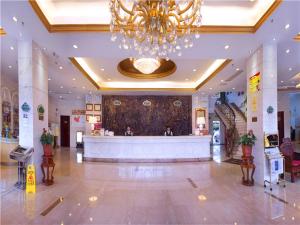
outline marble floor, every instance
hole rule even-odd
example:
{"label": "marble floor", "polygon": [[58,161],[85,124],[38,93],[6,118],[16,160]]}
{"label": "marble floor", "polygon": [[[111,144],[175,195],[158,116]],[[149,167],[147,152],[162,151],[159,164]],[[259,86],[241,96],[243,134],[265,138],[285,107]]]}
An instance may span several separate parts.
{"label": "marble floor", "polygon": [[[22,191],[16,189],[12,186],[16,180],[16,167],[1,166],[1,224],[117,224],[251,224],[300,224],[300,178],[293,184],[288,182],[286,189],[276,188],[271,194],[259,185],[248,187],[241,185],[241,172],[238,165],[222,162],[222,151],[219,146],[214,146],[214,161],[197,163],[174,163],[156,164],[146,163],[142,164],[134,163],[121,164],[103,163],[80,163],[80,154],[76,154],[76,149],[58,149],[55,156],[56,167],[55,174],[55,184],[51,186],[38,185],[36,194],[26,194]],[[41,213],[60,198],[64,199],[46,215],[42,217]]]}

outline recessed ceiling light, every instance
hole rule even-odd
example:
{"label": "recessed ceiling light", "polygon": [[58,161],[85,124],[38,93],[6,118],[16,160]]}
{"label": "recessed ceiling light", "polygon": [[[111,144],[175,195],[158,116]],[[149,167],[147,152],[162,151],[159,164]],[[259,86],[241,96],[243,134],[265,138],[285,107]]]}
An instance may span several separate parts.
{"label": "recessed ceiling light", "polygon": [[48,81],[51,81],[51,78],[48,78]]}
{"label": "recessed ceiling light", "polygon": [[77,79],[75,78],[71,79],[74,81]]}
{"label": "recessed ceiling light", "polygon": [[289,71],[292,71],[292,68],[290,66]]}
{"label": "recessed ceiling light", "polygon": [[240,69],[241,68],[236,68],[236,71],[239,71]]}
{"label": "recessed ceiling light", "polygon": [[62,97],[63,96],[59,96],[60,100]]}
{"label": "recessed ceiling light", "polygon": [[235,89],[233,86],[232,90],[236,90]]}
{"label": "recessed ceiling light", "polygon": [[273,41],[276,41],[276,38],[273,38]]}
{"label": "recessed ceiling light", "polygon": [[224,47],[226,50],[229,49],[230,46],[229,45],[225,45],[225,47]]}
{"label": "recessed ceiling light", "polygon": [[290,49],[287,49],[286,51],[287,55],[290,51]]}
{"label": "recessed ceiling light", "polygon": [[45,51],[48,49],[45,47],[42,49]]}
{"label": "recessed ceiling light", "polygon": [[90,91],[89,94],[92,94],[92,91]]}
{"label": "recessed ceiling light", "polygon": [[16,22],[19,20],[14,16],[12,19]]}
{"label": "recessed ceiling light", "polygon": [[59,69],[62,70],[64,68],[61,66],[59,66]]}
{"label": "recessed ceiling light", "polygon": [[73,47],[73,48],[77,49],[78,47],[78,46],[74,44]]}
{"label": "recessed ceiling light", "polygon": [[104,68],[101,68],[101,71],[104,71]]}
{"label": "recessed ceiling light", "polygon": [[224,80],[221,80],[221,82],[224,82]]}
{"label": "recessed ceiling light", "polygon": [[9,49],[14,50],[14,47],[12,46],[9,47],[11,48]]}
{"label": "recessed ceiling light", "polygon": [[85,89],[85,86],[84,86],[81,88]]}
{"label": "recessed ceiling light", "polygon": [[60,86],[61,90],[63,87],[64,86]]}
{"label": "recessed ceiling light", "polygon": [[212,90],[212,88],[208,88],[211,90]]}
{"label": "recessed ceiling light", "polygon": [[196,72],[198,70],[194,69],[193,68],[193,72]]}
{"label": "recessed ceiling light", "polygon": [[286,31],[288,28],[289,30],[290,24],[286,24],[285,27]]}
{"label": "recessed ceiling light", "polygon": [[279,82],[284,83],[284,81],[281,81]]}
{"label": "recessed ceiling light", "polygon": [[10,65],[7,67],[10,69],[13,67]]}

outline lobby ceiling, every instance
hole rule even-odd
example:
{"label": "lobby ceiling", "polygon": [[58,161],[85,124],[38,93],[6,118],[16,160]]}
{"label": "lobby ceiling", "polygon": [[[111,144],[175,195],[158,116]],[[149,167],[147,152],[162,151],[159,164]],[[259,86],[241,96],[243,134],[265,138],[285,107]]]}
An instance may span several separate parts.
{"label": "lobby ceiling", "polygon": [[[6,34],[0,37],[1,47],[1,74],[15,80],[17,79],[17,41],[22,39],[33,40],[42,48],[49,58],[49,85],[50,95],[57,97],[62,96],[67,99],[81,98],[85,94],[91,91],[95,92],[96,88],[68,58],[73,57],[84,60],[97,75],[101,84],[107,87],[114,82],[120,84],[118,89],[108,88],[99,92],[110,94],[116,93],[121,94],[145,93],[160,94],[175,94],[179,91],[169,90],[172,86],[162,89],[158,86],[152,86],[158,89],[153,92],[147,89],[148,81],[133,80],[120,74],[115,66],[122,60],[132,56],[136,52],[120,50],[116,43],[110,41],[110,34],[106,32],[62,32],[50,33],[41,21],[28,1],[1,1],[1,22],[0,27],[4,28]],[[255,33],[247,32],[237,34],[228,32],[218,33],[203,33],[199,39],[195,39],[193,48],[182,51],[182,57],[175,55],[170,58],[177,64],[177,71],[172,75],[153,82],[169,82],[173,83],[187,87],[197,86],[193,82],[200,78],[215,60],[222,59],[231,59],[230,63],[196,91],[206,94],[213,94],[220,91],[246,91],[246,59],[263,43],[278,43],[278,86],[294,86],[300,82],[299,76],[293,79],[300,71],[300,42],[293,39],[300,31],[300,2],[294,1],[283,1],[268,18]],[[261,0],[252,2],[246,1],[205,1],[205,6],[213,6],[219,8],[230,7],[252,11]],[[61,13],[63,19],[66,15],[62,9],[75,1],[63,0],[64,1],[48,1],[54,7],[64,7],[54,13]],[[76,4],[83,6],[82,14],[86,13],[84,9],[103,1],[76,1]],[[129,82],[140,82],[143,91],[132,89],[128,93],[128,86]],[[184,89],[179,94],[189,94],[193,91]],[[245,22],[245,26],[255,24],[255,19],[250,22]],[[56,17],[55,22],[63,23]],[[264,1],[272,5],[272,1]],[[205,10],[202,15],[205,17]],[[229,48],[225,49],[226,44]],[[13,17],[17,18],[16,22]],[[289,26],[286,30],[287,23]]]}

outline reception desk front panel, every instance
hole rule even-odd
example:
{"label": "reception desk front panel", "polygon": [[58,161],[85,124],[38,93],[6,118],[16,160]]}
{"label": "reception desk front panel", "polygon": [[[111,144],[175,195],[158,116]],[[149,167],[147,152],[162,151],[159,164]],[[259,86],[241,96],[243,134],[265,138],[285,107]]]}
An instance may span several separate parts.
{"label": "reception desk front panel", "polygon": [[118,136],[84,136],[84,156],[85,160],[92,161],[122,162],[154,162],[199,161],[211,160],[211,154],[210,149],[211,135],[205,136],[175,136],[171,137],[159,136],[134,136],[130,137]]}

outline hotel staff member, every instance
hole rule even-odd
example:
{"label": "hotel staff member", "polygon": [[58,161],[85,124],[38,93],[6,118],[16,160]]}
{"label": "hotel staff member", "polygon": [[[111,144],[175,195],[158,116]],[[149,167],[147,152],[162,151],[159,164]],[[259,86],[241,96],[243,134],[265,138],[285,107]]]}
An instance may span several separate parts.
{"label": "hotel staff member", "polygon": [[173,132],[172,132],[170,127],[167,127],[167,129],[164,133],[164,136],[173,136]]}
{"label": "hotel staff member", "polygon": [[125,133],[125,136],[133,136],[133,132],[131,130],[130,126],[128,126]]}

